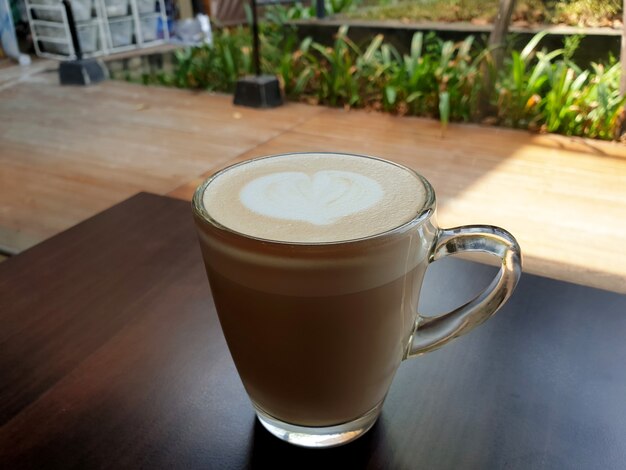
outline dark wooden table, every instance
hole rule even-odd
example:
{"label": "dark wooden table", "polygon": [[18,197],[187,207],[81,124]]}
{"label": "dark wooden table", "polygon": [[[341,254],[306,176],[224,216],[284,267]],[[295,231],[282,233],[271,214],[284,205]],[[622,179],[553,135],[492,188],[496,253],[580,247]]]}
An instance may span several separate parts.
{"label": "dark wooden table", "polygon": [[[265,432],[257,422],[227,350],[213,306],[194,231],[189,203],[142,193],[13,258],[0,264],[0,469],[39,468],[144,468],[149,469],[236,468],[542,469],[626,469],[626,297],[525,274],[512,300],[499,314],[476,331],[429,355],[403,363],[397,375],[378,423],[365,437],[344,447],[326,450],[307,450],[289,446]],[[429,270],[423,292],[422,311],[431,314],[457,305],[489,282],[493,268],[463,261],[436,262]]]}

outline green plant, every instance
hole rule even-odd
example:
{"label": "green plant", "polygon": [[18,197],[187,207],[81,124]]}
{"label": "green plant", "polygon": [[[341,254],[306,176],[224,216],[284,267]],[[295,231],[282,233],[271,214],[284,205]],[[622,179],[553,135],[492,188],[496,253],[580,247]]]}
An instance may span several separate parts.
{"label": "green plant", "polygon": [[380,35],[372,41],[358,66],[363,75],[369,77],[375,88],[369,91],[368,96],[375,96],[382,91],[381,101],[385,110],[420,115],[439,116],[444,123],[449,119],[458,120],[469,120],[475,109],[480,86],[479,73],[479,65],[485,55],[473,52],[474,38],[470,37],[457,44],[450,41],[442,42],[432,34],[426,37],[419,31],[413,36],[409,53],[401,56],[395,48],[383,43]]}
{"label": "green plant", "polygon": [[[456,45],[449,41],[444,43],[441,49],[439,65],[435,71],[435,76],[439,86],[439,105],[440,115],[445,116],[442,112],[442,105],[446,116],[453,120],[460,120],[469,121],[476,111],[481,84],[480,73],[480,64],[486,58],[486,53],[472,53],[474,38],[470,36]],[[450,110],[445,110],[445,106],[449,106]]]}
{"label": "green plant", "polygon": [[594,73],[583,96],[585,105],[583,111],[585,118],[580,128],[576,130],[576,135],[586,135],[593,138],[610,139],[619,139],[625,117],[626,97],[620,95],[619,88],[621,73],[621,67],[618,62],[608,67],[600,64],[593,64]]}
{"label": "green plant", "polygon": [[562,133],[568,135],[585,135],[593,138],[612,139],[619,137],[619,133],[624,116],[625,97],[620,96],[619,89],[620,67],[618,63],[608,67],[597,64],[592,64],[592,71],[581,71],[562,63],[556,65],[550,89],[546,95],[544,102],[545,126],[547,131]]}
{"label": "green plant", "polygon": [[313,78],[314,70],[308,62],[309,51],[313,42],[311,38],[306,38],[298,44],[298,40],[296,34],[286,34],[282,41],[272,41],[270,37],[265,36],[262,38],[263,58],[263,69],[267,71],[278,75],[286,95],[290,98],[296,99],[303,93],[307,86],[309,81]]}
{"label": "green plant", "polygon": [[536,127],[541,117],[541,98],[552,73],[552,61],[563,54],[563,50],[559,49],[548,53],[542,52],[536,53],[535,48],[547,33],[542,31],[533,37],[521,52],[511,51],[511,56],[499,76],[496,84],[497,102],[497,114],[500,122],[512,127]]}
{"label": "green plant", "polygon": [[577,75],[574,69],[567,66],[563,61],[554,66],[553,72],[551,75],[550,86],[543,100],[542,106],[542,110],[545,117],[545,128],[550,132],[555,132],[562,129],[565,133],[570,133],[582,116],[579,113],[580,108],[574,104],[581,98],[581,92],[589,76],[589,70]]}
{"label": "green plant", "polygon": [[614,19],[618,19],[619,14],[622,10],[622,0],[561,0],[556,3],[552,19],[554,23],[563,22],[568,24],[584,26],[584,25],[597,26],[599,25],[606,26],[610,25]]}
{"label": "green plant", "polygon": [[162,84],[188,88],[201,88],[209,90],[232,92],[236,81],[240,76],[251,73],[252,67],[251,50],[249,46],[251,39],[249,32],[243,28],[232,30],[225,29],[216,35],[213,45],[205,45],[177,50],[175,54],[177,65],[174,75],[163,77],[158,81]]}
{"label": "green plant", "polygon": [[[347,11],[346,16],[353,18],[377,20],[394,19],[399,19],[418,22],[422,21],[473,22],[483,23],[492,22],[497,14],[499,0],[409,0],[399,1],[379,0],[376,6],[365,9],[351,9]],[[614,20],[618,20],[622,10],[622,0],[517,0],[512,20],[521,24],[562,23],[570,25],[611,26]]]}
{"label": "green plant", "polygon": [[[432,34],[415,33],[408,52],[402,55],[379,34],[361,48],[349,36],[347,27],[340,27],[330,47],[306,38],[300,42],[294,29],[263,24],[261,31],[262,52],[261,63],[264,72],[278,75],[288,98],[327,105],[371,108],[402,114],[438,117],[444,130],[449,121],[474,121],[477,101],[485,73],[493,73],[495,92],[491,98],[496,114],[489,117],[502,125],[605,139],[620,138],[626,100],[619,94],[620,66],[614,62],[608,65],[594,64],[587,70],[581,70],[568,58],[577,45],[574,39],[564,48],[552,51],[537,50],[545,33],[537,34],[521,51],[511,50],[503,68],[497,72],[490,70],[490,50],[478,48],[472,36],[461,42],[442,41]],[[216,30],[213,44],[175,51],[175,66],[173,71],[151,71],[137,77],[122,71],[117,75],[129,80],[173,86],[232,92],[238,78],[252,72],[251,39],[249,31],[244,28]]]}
{"label": "green plant", "polygon": [[[266,8],[265,13],[265,19],[269,22],[279,24],[283,24],[291,20],[307,19],[316,17],[316,8],[315,1],[310,1],[305,3],[301,2],[296,2],[292,5],[288,6],[280,5],[273,5]],[[347,12],[353,9],[360,4],[360,0],[325,0],[325,12],[328,16]]]}
{"label": "green plant", "polygon": [[[354,18],[378,20],[391,19],[402,19],[412,21],[473,21],[484,22],[493,21],[498,12],[499,0],[406,0],[393,2],[380,2],[375,6],[365,9],[351,9],[345,15]],[[513,20],[522,20],[530,22],[541,20],[548,15],[549,10],[542,0],[518,0],[513,16]]]}
{"label": "green plant", "polygon": [[364,105],[377,109],[383,108],[389,111],[396,109],[398,83],[393,80],[398,77],[399,62],[399,55],[396,49],[390,45],[384,43],[384,36],[380,34],[373,38],[363,54],[357,58],[355,74],[359,77],[359,88]]}
{"label": "green plant", "polygon": [[358,82],[358,76],[355,76],[356,69],[356,57],[360,55],[360,49],[347,37],[348,26],[341,26],[336,36],[333,47],[326,47],[317,43],[312,44],[313,50],[317,52],[317,56],[312,59],[316,70],[314,79],[319,101],[333,106],[345,104],[352,106],[356,105],[360,98]]}
{"label": "green plant", "polygon": [[581,43],[584,38],[584,35],[570,35],[564,37],[563,54],[564,58],[571,61],[574,55],[580,46]]}
{"label": "green plant", "polygon": [[618,63],[607,67],[597,64],[592,64],[592,70],[581,70],[568,57],[579,41],[574,40],[564,48],[549,52],[541,51],[535,53],[535,49],[545,33],[540,33],[531,40],[521,53],[512,50],[508,67],[501,73],[497,84],[498,96],[498,117],[503,124],[514,127],[537,129],[569,135],[582,135],[595,138],[610,139],[619,137],[626,99],[619,94],[620,69]]}
{"label": "green plant", "polygon": [[425,114],[426,110],[432,107],[430,102],[434,97],[434,93],[436,90],[436,81],[432,72],[434,67],[433,54],[423,54],[424,50],[424,37],[423,33],[419,32],[413,35],[409,53],[403,56],[402,62],[395,81],[392,85],[400,91],[401,99],[406,103],[409,110],[416,114]]}

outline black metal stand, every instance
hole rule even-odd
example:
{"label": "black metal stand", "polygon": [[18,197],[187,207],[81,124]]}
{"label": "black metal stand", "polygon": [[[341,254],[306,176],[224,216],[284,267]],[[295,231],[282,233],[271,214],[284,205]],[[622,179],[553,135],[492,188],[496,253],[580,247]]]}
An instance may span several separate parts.
{"label": "black metal stand", "polygon": [[324,0],[316,0],[316,15],[318,19],[322,19],[326,16]]}
{"label": "black metal stand", "polygon": [[107,78],[107,71],[105,66],[99,61],[95,59],[84,59],[83,56],[70,2],[69,0],[62,0],[67,16],[68,24],[76,57],[76,60],[60,62],[59,71],[59,77],[61,85],[88,85],[102,81]]}
{"label": "black metal stand", "polygon": [[237,81],[233,104],[258,108],[267,108],[279,106],[283,104],[283,100],[279,82],[276,76],[270,75],[262,75],[260,63],[260,48],[258,24],[258,20],[256,0],[250,0],[250,4],[252,12],[253,59],[255,75],[242,78]]}

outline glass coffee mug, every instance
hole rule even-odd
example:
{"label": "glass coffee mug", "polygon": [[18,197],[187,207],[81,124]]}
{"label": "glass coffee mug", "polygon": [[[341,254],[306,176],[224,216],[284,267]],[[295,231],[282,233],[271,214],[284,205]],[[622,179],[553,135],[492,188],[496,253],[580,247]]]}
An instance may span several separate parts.
{"label": "glass coffee mug", "polygon": [[[493,226],[467,226],[443,230],[437,226],[435,193],[426,179],[409,169],[378,158],[339,154],[310,153],[273,156],[244,162],[220,171],[198,186],[192,204],[201,248],[220,323],[239,374],[261,423],[269,432],[290,443],[307,447],[329,447],[347,443],[364,434],[376,422],[397,368],[404,359],[429,352],[476,327],[494,314],[511,295],[521,275],[521,251],[514,237],[504,230]],[[422,317],[416,312],[423,278],[429,264],[443,257],[462,252],[485,252],[499,259],[502,267],[493,282],[477,297],[452,312],[436,317]]]}

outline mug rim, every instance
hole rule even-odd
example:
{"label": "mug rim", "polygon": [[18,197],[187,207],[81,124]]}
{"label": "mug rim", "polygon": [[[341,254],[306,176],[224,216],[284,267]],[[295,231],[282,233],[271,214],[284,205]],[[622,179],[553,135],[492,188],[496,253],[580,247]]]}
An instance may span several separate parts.
{"label": "mug rim", "polygon": [[[308,151],[306,152],[290,152],[279,154],[266,155],[249,159],[226,166],[205,179],[195,190],[191,203],[194,214],[217,229],[249,240],[284,246],[335,246],[373,240],[393,235],[419,225],[430,218],[436,209],[436,198],[434,189],[428,180],[418,172],[408,167],[386,159],[368,155],[339,152],[317,151]],[[293,155],[334,155],[365,158],[384,162],[408,171],[419,179],[426,191],[426,196],[423,204],[414,217],[400,225],[386,231],[363,237],[335,241],[305,242],[277,240],[252,236],[225,226],[212,217],[204,207],[203,198],[206,189],[213,181],[224,173],[236,167],[260,160],[278,157],[284,157]]]}

